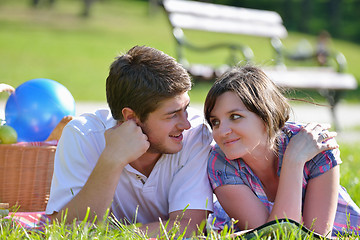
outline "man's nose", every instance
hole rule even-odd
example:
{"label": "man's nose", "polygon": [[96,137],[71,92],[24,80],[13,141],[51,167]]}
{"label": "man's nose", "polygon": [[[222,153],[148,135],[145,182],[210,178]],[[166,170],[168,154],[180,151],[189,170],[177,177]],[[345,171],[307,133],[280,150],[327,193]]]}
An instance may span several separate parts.
{"label": "man's nose", "polygon": [[181,120],[178,126],[180,126],[178,127],[185,130],[190,129],[191,125],[189,121],[188,120],[188,116],[187,112],[184,112],[181,117]]}

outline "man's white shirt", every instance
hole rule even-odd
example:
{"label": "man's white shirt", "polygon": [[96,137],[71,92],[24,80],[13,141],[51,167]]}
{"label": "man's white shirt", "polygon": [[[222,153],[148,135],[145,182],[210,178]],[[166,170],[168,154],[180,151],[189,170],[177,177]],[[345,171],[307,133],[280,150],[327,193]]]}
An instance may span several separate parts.
{"label": "man's white shirt", "polygon": [[[191,124],[191,128],[184,131],[183,147],[181,151],[175,154],[163,154],[157,162],[148,178],[129,165],[124,168],[119,181],[111,207],[113,214],[119,219],[126,219],[132,222],[148,223],[168,218],[170,212],[186,209],[198,209],[212,211],[213,205],[212,192],[207,175],[207,163],[212,141],[212,135],[201,114],[192,108],[188,108],[188,118]],[[116,125],[116,121],[112,117],[109,109],[103,109],[91,114],[85,114],[71,121],[64,129],[56,151],[54,166],[54,173],[52,181],[50,196],[46,210],[46,214],[60,211],[84,186],[105,146],[104,131]]]}

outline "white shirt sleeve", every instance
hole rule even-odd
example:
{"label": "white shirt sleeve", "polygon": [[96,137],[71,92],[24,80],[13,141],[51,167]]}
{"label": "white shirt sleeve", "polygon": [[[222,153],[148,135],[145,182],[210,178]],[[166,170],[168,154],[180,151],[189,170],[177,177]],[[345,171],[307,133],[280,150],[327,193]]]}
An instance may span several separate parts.
{"label": "white shirt sleeve", "polygon": [[95,166],[105,144],[103,134],[106,128],[100,124],[99,131],[93,131],[85,132],[80,130],[81,126],[85,123],[89,124],[88,120],[80,119],[74,119],[64,129],[58,144],[55,156],[54,165],[54,170],[49,199],[46,210],[46,214],[51,214],[60,211],[81,189],[85,184],[92,171]]}
{"label": "white shirt sleeve", "polygon": [[213,211],[213,195],[207,174],[207,162],[211,147],[212,138],[211,133],[206,125],[201,124],[188,132],[187,139],[184,144],[180,161],[181,167],[173,178],[170,188],[169,199],[169,212],[186,209],[199,209]]}

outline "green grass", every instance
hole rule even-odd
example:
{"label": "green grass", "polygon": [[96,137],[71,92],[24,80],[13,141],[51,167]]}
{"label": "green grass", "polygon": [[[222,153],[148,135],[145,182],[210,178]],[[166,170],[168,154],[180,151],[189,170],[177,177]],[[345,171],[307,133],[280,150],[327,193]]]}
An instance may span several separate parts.
{"label": "green grass", "polygon": [[[74,220],[72,224],[65,224],[65,218],[60,222],[55,222],[51,223],[47,222],[42,229],[26,229],[18,225],[14,220],[7,218],[0,218],[0,239],[14,240],[17,239],[30,239],[34,240],[51,239],[79,239],[83,240],[92,239],[128,239],[147,240],[151,238],[139,229],[140,224],[134,224],[121,222],[111,216],[109,216],[99,223],[85,221],[78,221]],[[194,235],[190,239],[207,239],[211,240],[226,239],[250,239],[254,240],[261,239],[289,239],[294,240],[309,239],[320,239],[314,236],[313,232],[306,233],[300,226],[290,225],[285,223],[281,224],[277,223],[272,227],[262,232],[255,232],[251,235],[234,236],[234,229],[226,228],[220,233],[208,228],[207,233],[204,232],[205,224],[198,228],[198,234]],[[155,238],[159,240],[169,240],[184,239],[184,235],[187,231],[179,232],[179,225],[168,226],[168,222],[159,222],[159,233]],[[358,239],[353,233],[349,233],[343,236],[338,236],[338,239]]]}
{"label": "green grass", "polygon": [[348,144],[339,143],[341,152],[341,158],[343,163],[341,165],[341,177],[340,181],[341,185],[345,187],[352,198],[357,205],[360,206],[360,186],[359,182],[360,172],[360,149],[358,145],[360,141],[356,142],[358,143]]}
{"label": "green grass", "polygon": [[[90,18],[86,19],[79,17],[81,9],[80,1],[65,0],[57,1],[52,10],[42,6],[36,9],[29,8],[29,0],[0,0],[0,70],[1,82],[7,83],[15,87],[32,78],[48,78],[58,81],[67,87],[73,95],[76,101],[105,101],[105,82],[110,64],[116,55],[124,52],[135,45],[148,45],[159,49],[170,55],[175,57],[175,46],[165,14],[161,11],[149,16],[147,3],[143,1],[127,0],[116,0],[99,1],[94,4]],[[141,235],[136,234],[135,226],[118,225],[117,228],[110,227],[114,224],[107,220],[104,224],[91,227],[85,224],[77,224],[70,226],[62,224],[47,227],[45,235],[34,231],[29,233],[5,219],[0,219],[0,239],[62,239],[146,239]],[[187,31],[187,37],[199,45],[222,41],[237,42],[249,45],[254,50],[256,63],[264,65],[271,65],[274,57],[268,39],[224,34],[215,34]],[[342,161],[341,170],[341,183],[348,191],[356,203],[360,206],[360,188],[359,181],[360,149],[357,144],[340,143]],[[360,81],[360,69],[357,65],[360,61],[360,45],[335,39],[332,46],[346,55],[348,63],[348,70]],[[197,54],[190,52],[186,52],[190,61],[220,65],[227,56],[228,52],[217,51],[207,54]],[[190,93],[193,103],[203,103],[206,93],[210,87],[210,83],[196,83]],[[289,33],[288,37],[283,41],[285,46],[293,47],[303,38],[308,39],[313,45],[316,37],[297,33]],[[359,90],[347,92],[346,100],[359,102]],[[213,232],[206,239],[226,239],[226,236],[221,236]],[[174,235],[165,232],[159,239],[174,239]],[[309,93],[318,100],[322,98],[315,93]],[[307,92],[301,93],[307,96]]]}
{"label": "green grass", "polygon": [[[73,95],[76,101],[105,101],[105,82],[110,64],[116,55],[124,52],[135,45],[148,45],[159,49],[170,55],[175,57],[175,43],[170,31],[170,27],[164,12],[160,9],[154,14],[148,14],[148,6],[146,1],[122,0],[116,0],[98,1],[94,3],[90,18],[86,19],[80,17],[81,1],[59,0],[52,9],[42,6],[36,9],[30,8],[28,0],[1,0],[0,5],[0,71],[1,81],[16,87],[27,80],[40,77],[53,79],[65,85]],[[196,31],[186,31],[186,35],[196,44],[202,45],[222,41],[242,43],[251,47],[255,54],[255,62],[262,65],[272,65],[274,53],[270,46],[269,40],[264,38],[226,34],[207,33]],[[360,45],[334,39],[333,44],[334,48],[344,53],[348,61],[348,71],[360,79],[360,70],[357,66],[360,59]],[[202,53],[186,52],[189,61],[218,65],[223,64],[228,55],[228,51],[215,51],[208,54]],[[311,43],[315,43],[315,37],[297,33],[290,33],[284,41],[284,46],[293,47],[303,38],[308,39]],[[199,102],[203,100],[210,84],[198,84],[193,87],[192,102]],[[348,92],[347,97],[350,101],[359,101],[359,90]]]}

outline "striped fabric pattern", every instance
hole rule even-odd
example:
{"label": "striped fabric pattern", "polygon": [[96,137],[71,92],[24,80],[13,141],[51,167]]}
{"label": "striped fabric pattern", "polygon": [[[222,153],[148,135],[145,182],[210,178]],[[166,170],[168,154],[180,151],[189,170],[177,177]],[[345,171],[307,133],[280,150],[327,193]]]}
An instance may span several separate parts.
{"label": "striped fabric pattern", "polygon": [[[215,145],[209,158],[208,165],[208,176],[213,190],[217,187],[228,184],[234,185],[239,184],[243,184],[249,187],[262,202],[270,213],[273,203],[268,200],[261,183],[259,179],[242,159],[228,160],[217,144]],[[352,200],[344,188],[339,185],[339,194],[337,211],[332,235],[335,236],[339,233],[343,234],[345,229],[348,232],[355,231],[357,235],[360,235],[360,209]],[[340,152],[337,148],[333,150],[325,151],[319,154],[305,164],[303,172],[303,185],[302,199],[304,203],[306,187],[309,180],[318,176],[328,171],[335,166],[341,164]],[[288,122],[282,130],[279,143],[278,173],[279,177],[285,150],[292,136],[296,135],[301,128],[301,124]],[[226,225],[231,226],[231,220],[218,202],[214,202],[214,212],[208,222],[216,229],[221,230]]]}

